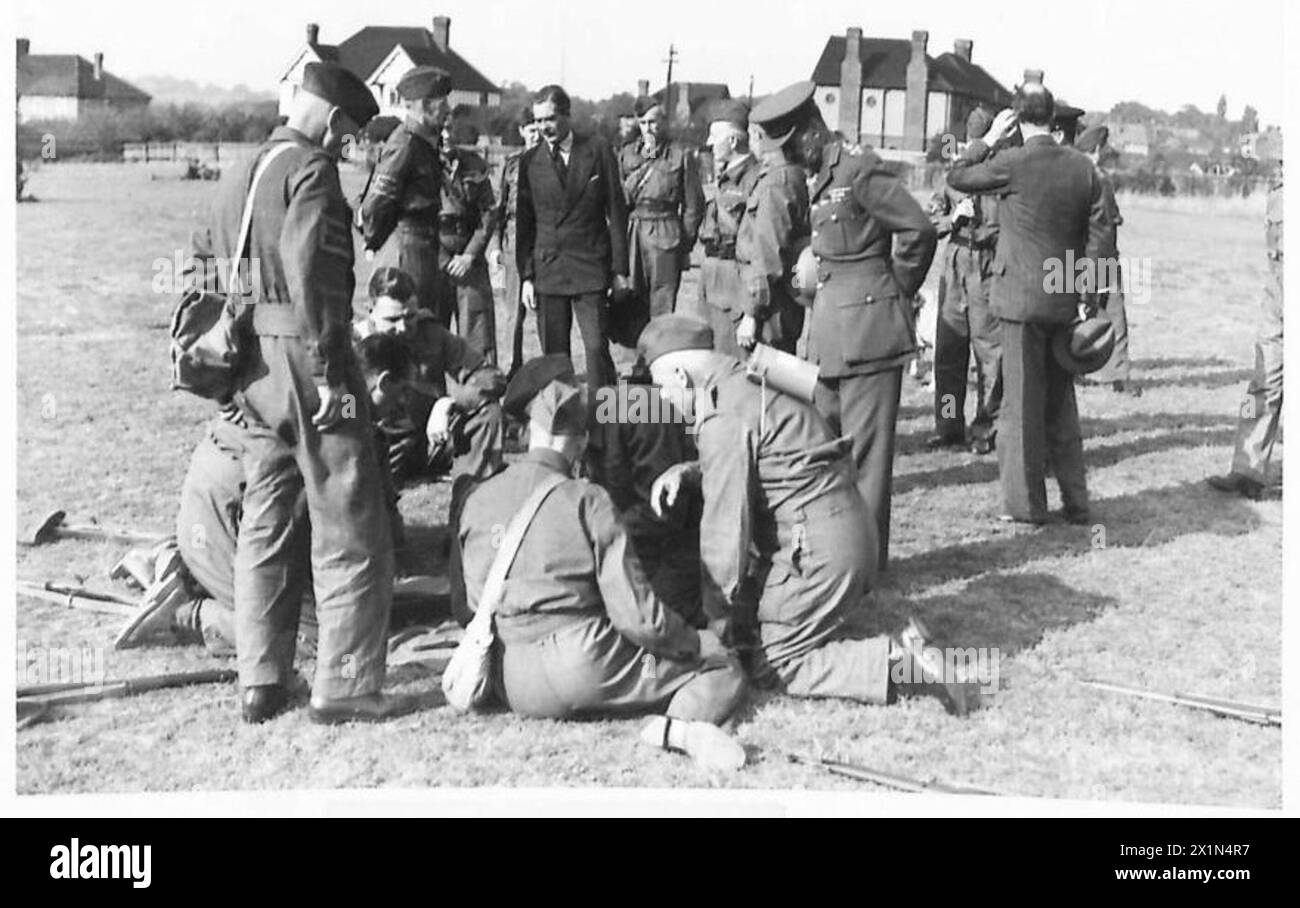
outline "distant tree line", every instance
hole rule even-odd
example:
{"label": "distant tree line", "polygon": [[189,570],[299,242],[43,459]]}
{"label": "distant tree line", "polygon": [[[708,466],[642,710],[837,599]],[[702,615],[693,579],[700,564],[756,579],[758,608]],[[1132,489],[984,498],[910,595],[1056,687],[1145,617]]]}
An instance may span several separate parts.
{"label": "distant tree line", "polygon": [[203,142],[261,142],[280,121],[276,101],[256,101],[211,107],[194,103],[153,105],[136,111],[91,111],[74,121],[54,120],[25,122],[18,126],[19,154],[24,159],[38,158],[52,144],[56,158],[90,158],[104,160],[119,160],[125,143],[186,141]]}

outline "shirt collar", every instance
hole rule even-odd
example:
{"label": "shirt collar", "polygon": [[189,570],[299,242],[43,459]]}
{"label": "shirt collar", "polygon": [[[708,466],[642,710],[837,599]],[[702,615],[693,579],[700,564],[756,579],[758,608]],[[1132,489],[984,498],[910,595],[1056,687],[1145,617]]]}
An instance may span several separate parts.
{"label": "shirt collar", "polygon": [[568,459],[558,452],[547,448],[531,448],[522,459],[524,462],[535,463],[567,476],[571,474],[572,468]]}
{"label": "shirt collar", "polygon": [[422,123],[408,116],[405,121],[405,125],[408,131],[424,140],[433,147],[437,148],[440,141],[440,133],[435,133]]}
{"label": "shirt collar", "polygon": [[[571,154],[574,138],[574,134],[571,129],[564,139],[557,143],[559,151],[566,156]],[[548,151],[550,151],[550,147],[548,144]]]}

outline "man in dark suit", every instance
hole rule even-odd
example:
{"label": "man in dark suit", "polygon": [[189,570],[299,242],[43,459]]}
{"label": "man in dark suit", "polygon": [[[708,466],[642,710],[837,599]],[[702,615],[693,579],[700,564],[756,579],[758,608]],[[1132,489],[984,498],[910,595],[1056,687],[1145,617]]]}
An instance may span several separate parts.
{"label": "man in dark suit", "polygon": [[606,296],[612,279],[620,290],[625,288],[628,271],[626,206],[615,155],[601,139],[572,133],[569,121],[570,99],[560,86],[544,86],[534,97],[533,114],[543,140],[540,145],[525,152],[519,167],[516,234],[522,299],[527,308],[536,310],[543,354],[569,354],[572,318],[577,318],[585,349],[587,381],[592,390],[616,378],[607,338]]}
{"label": "man in dark suit", "polygon": [[[1056,144],[1051,133],[1056,108],[1050,91],[1033,82],[1018,90],[1014,108],[1000,111],[984,139],[973,141],[948,175],[948,185],[962,192],[995,194],[1003,200],[999,206],[1000,235],[993,267],[992,312],[1001,320],[1004,394],[997,445],[1006,512],[1003,519],[1039,524],[1048,520],[1044,472],[1050,463],[1060,487],[1065,520],[1082,524],[1090,518],[1080,429],[1073,379],[1052,355],[1053,340],[1076,319],[1081,303],[1091,303],[1096,293],[1090,282],[1076,279],[1076,265],[1096,257],[1108,228],[1100,181],[1091,161],[1076,149]],[[985,162],[992,148],[1013,132],[1018,120],[1024,145],[1006,149]]]}

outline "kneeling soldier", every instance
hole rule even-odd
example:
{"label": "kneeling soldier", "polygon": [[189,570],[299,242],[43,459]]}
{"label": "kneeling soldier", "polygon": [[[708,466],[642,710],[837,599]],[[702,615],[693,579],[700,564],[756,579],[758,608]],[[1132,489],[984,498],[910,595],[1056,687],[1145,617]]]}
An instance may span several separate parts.
{"label": "kneeling soldier", "polygon": [[723,640],[733,639],[756,618],[759,642],[750,671],[759,681],[777,682],[792,696],[845,698],[885,704],[894,685],[901,693],[924,692],[936,695],[950,712],[960,715],[969,710],[967,685],[938,677],[934,664],[925,664],[923,632],[911,628],[905,644],[885,636],[853,640],[846,632],[850,619],[860,614],[877,572],[876,527],[857,489],[849,439],[835,437],[814,406],[749,380],[742,362],[713,350],[712,330],[697,320],[674,315],[653,320],[642,335],[640,349],[658,385],[677,394],[693,391],[698,465],[672,468],[656,484],[655,500],[674,500],[687,479],[700,481],[704,505],[700,534],[704,569],[703,608],[711,626]]}
{"label": "kneeling soldier", "polygon": [[669,720],[653,720],[644,731],[658,745],[686,750],[706,765],[740,766],[744,750],[716,726],[729,718],[744,692],[744,676],[738,661],[710,632],[693,630],[658,598],[647,581],[609,494],[590,482],[566,478],[587,448],[588,409],[580,388],[570,380],[551,380],[546,363],[525,365],[511,382],[510,398],[525,401],[529,420],[529,450],[524,459],[467,492],[453,533],[463,568],[463,587],[453,573],[453,609],[477,610],[504,528],[539,486],[559,479],[559,484],[540,506],[515,555],[495,609],[500,658],[499,693],[510,710],[529,716],[560,718],[664,712]]}

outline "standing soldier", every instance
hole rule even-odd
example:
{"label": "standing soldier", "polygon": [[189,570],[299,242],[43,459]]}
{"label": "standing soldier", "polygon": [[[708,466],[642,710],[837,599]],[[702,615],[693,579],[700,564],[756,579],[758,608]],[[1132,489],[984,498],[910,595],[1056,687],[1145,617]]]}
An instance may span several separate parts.
{"label": "standing soldier", "polygon": [[1109,384],[1113,391],[1141,397],[1141,388],[1131,382],[1131,363],[1129,355],[1129,335],[1117,241],[1118,227],[1124,222],[1115,197],[1114,184],[1109,174],[1101,166],[1101,160],[1108,150],[1108,127],[1101,125],[1086,129],[1074,146],[1088,156],[1096,168],[1102,191],[1102,198],[1111,227],[1101,254],[1103,259],[1114,264],[1101,273],[1105,279],[1115,279],[1113,284],[1099,287],[1100,316],[1110,322],[1114,329],[1115,340],[1111,355],[1105,366],[1088,377],[1088,383]]}
{"label": "standing soldier", "polygon": [[712,329],[717,351],[743,359],[747,353],[737,344],[737,329],[742,318],[746,315],[747,287],[736,259],[737,236],[746,205],[760,177],[760,166],[749,150],[748,108],[741,100],[719,102],[711,113],[708,139],[716,170],[716,194],[706,204],[700,235],[704,250],[700,279],[700,313]]}
{"label": "standing soldier", "polygon": [[753,186],[746,199],[736,238],[736,255],[743,287],[739,303],[742,313],[735,329],[736,345],[747,352],[760,341],[792,354],[803,329],[804,312],[793,296],[789,278],[801,249],[807,245],[809,208],[807,172],[800,164],[798,151],[790,141],[792,132],[775,119],[785,108],[770,99],[758,105],[750,116],[761,159]]}
{"label": "standing soldier", "polygon": [[[934,397],[936,434],[926,441],[929,448],[969,448],[973,453],[988,454],[995,446],[996,420],[1002,396],[999,327],[989,308],[992,268],[998,232],[995,201],[992,197],[964,194],[945,185],[933,195],[930,214],[940,236],[950,238],[944,258],[934,352]],[[977,403],[967,442],[965,408],[969,356],[974,352],[977,374]],[[967,118],[967,139],[983,137],[992,121],[991,115],[977,107]]]}
{"label": "standing soldier", "polygon": [[399,81],[396,88],[406,110],[406,120],[391,133],[381,151],[367,195],[361,205],[365,249],[375,268],[395,266],[414,278],[420,307],[435,313],[448,325],[451,313],[440,313],[437,307],[440,276],[439,212],[442,202],[442,164],[438,150],[442,129],[451,111],[447,99],[451,80],[445,72],[432,66],[416,66]]}
{"label": "standing soldier", "polygon": [[666,134],[666,111],[653,98],[639,98],[635,104],[641,131],[640,142],[629,142],[620,150],[619,165],[628,206],[629,236],[629,265],[633,289],[638,296],[648,300],[650,317],[672,313],[675,308],[681,273],[689,264],[689,254],[695,242],[704,208],[704,198],[694,154],[684,144],[668,141]]}
{"label": "standing soldier", "polygon": [[536,146],[541,140],[530,109],[526,108],[520,115],[518,130],[523,142],[522,150],[509,154],[505,159],[497,194],[497,208],[493,223],[492,244],[488,259],[494,268],[505,268],[505,305],[515,311],[512,338],[511,360],[507,377],[512,376],[522,366],[524,331],[527,310],[522,301],[520,275],[516,258],[516,214],[517,210],[519,166],[524,152]]}
{"label": "standing soldier", "polygon": [[436,312],[444,325],[449,326],[454,314],[458,334],[483,354],[489,363],[496,365],[495,307],[485,254],[489,237],[495,228],[496,204],[487,163],[480,155],[463,147],[477,142],[477,129],[466,121],[443,127],[442,156],[443,170],[441,208],[438,219],[439,253],[436,287]]}
{"label": "standing soldier", "polygon": [[924,281],[938,243],[935,228],[906,188],[875,154],[833,136],[812,100],[812,82],[794,84],[766,100],[750,115],[768,136],[793,146],[810,176],[811,244],[817,268],[817,282],[807,341],[807,358],[820,368],[814,403],[837,433],[851,438],[858,488],[878,531],[880,570],[887,568],[895,426],[900,401],[903,367],[917,349],[912,299]]}
{"label": "standing soldier", "polygon": [[[310,63],[289,117],[237,178],[225,183],[216,201],[209,245],[222,260],[237,261],[247,254],[257,265],[260,279],[252,316],[253,338],[236,381],[235,401],[249,422],[242,459],[245,487],[235,560],[235,601],[238,656],[245,720],[263,722],[287,706],[301,594],[286,582],[294,555],[289,532],[299,487],[305,491],[310,526],[311,565],[320,632],[310,715],[317,722],[383,719],[409,708],[409,701],[381,694],[386,668],[385,639],[391,604],[394,556],[381,470],[372,439],[368,395],[350,343],[351,303],[355,280],[350,211],[340,185],[336,159],[344,146],[378,110],[370,91],[358,77],[334,63]],[[246,192],[257,176],[248,250],[235,249]]]}
{"label": "standing soldier", "polygon": [[1231,468],[1227,475],[1210,477],[1207,481],[1216,489],[1256,500],[1262,498],[1268,482],[1267,473],[1280,422],[1283,391],[1283,249],[1283,181],[1280,160],[1276,177],[1270,186],[1266,207],[1266,232],[1268,271],[1262,302],[1259,330],[1255,346],[1255,372],[1246,389],[1246,398],[1241,407]]}

